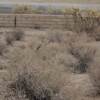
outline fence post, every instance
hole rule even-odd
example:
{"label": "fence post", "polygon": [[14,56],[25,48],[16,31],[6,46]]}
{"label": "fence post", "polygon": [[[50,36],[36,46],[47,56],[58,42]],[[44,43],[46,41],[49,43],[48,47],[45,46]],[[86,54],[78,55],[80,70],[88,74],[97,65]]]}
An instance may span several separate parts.
{"label": "fence post", "polygon": [[14,25],[16,29],[16,16],[15,14]]}

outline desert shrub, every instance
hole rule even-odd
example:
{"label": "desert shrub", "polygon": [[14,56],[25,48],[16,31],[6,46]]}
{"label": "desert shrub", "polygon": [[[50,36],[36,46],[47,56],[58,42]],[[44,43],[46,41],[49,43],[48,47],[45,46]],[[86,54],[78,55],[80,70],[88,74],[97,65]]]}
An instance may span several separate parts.
{"label": "desert shrub", "polygon": [[99,14],[95,11],[90,10],[86,11],[84,11],[82,12],[81,10],[77,9],[73,9],[73,13],[74,25],[74,29],[78,32],[83,32],[81,31],[89,32],[93,32],[95,28],[99,25],[100,21],[99,20],[99,16],[96,15]]}
{"label": "desert shrub", "polygon": [[100,41],[100,27],[98,25],[97,29],[96,27],[92,33],[88,33],[90,37],[93,37],[96,41]]}
{"label": "desert shrub", "polygon": [[78,71],[78,73],[82,73],[87,72],[87,70],[89,66],[89,65],[93,60],[93,58],[95,54],[96,50],[90,47],[84,46],[79,45],[71,44],[69,48],[69,50],[70,54],[71,54],[76,58],[78,59],[78,63],[74,64],[76,65],[70,66],[74,69],[72,70],[77,73]]}
{"label": "desert shrub", "polygon": [[66,44],[69,44],[69,46],[74,43],[76,45],[80,44],[91,43],[89,42],[94,41],[94,38],[90,37],[86,32],[77,33],[73,32],[72,34],[68,35],[67,34],[66,40]]}
{"label": "desert shrub", "polygon": [[5,39],[8,45],[9,43],[10,45],[14,42],[12,41],[21,40],[23,38],[24,32],[20,30],[15,30],[7,32],[5,36]]}
{"label": "desert shrub", "polygon": [[39,6],[39,7],[33,9],[33,13],[46,14],[57,14],[55,15],[59,14],[63,14],[63,13],[62,9],[59,9],[48,7]]}
{"label": "desert shrub", "polygon": [[6,37],[5,35],[5,40],[9,46],[10,45],[13,43],[14,39],[12,35],[12,34],[7,32]]}
{"label": "desert shrub", "polygon": [[21,30],[15,30],[13,33],[15,40],[21,40],[23,38],[24,34],[25,33]]}
{"label": "desert shrub", "polygon": [[[91,51],[91,53],[89,55],[90,56],[92,53],[91,47],[90,49],[89,47],[89,51],[87,47],[86,48],[82,46],[78,46],[78,44],[82,44],[82,45],[91,41],[93,40],[87,36],[88,35],[84,33],[80,34],[74,33],[70,31],[64,32],[57,30],[59,31],[49,31],[47,35],[46,33],[47,36],[44,37],[45,43],[41,42],[38,44],[41,44],[37,47],[39,47],[38,53],[37,51],[39,57],[45,61],[50,63],[54,63],[58,64],[59,67],[60,65],[64,67],[66,71],[72,70],[74,73],[74,71],[78,73],[82,73],[86,72],[87,68],[84,68],[89,65],[88,64],[90,62],[92,61],[88,61],[86,62],[85,59],[85,55],[89,56],[88,55],[86,54],[89,54],[87,53]],[[79,53],[80,57],[80,58],[72,55],[71,51],[69,50],[73,49],[72,50],[73,53],[75,49],[75,52]],[[92,59],[91,57],[86,57],[86,61],[87,60],[90,58]],[[84,70],[84,72],[79,71],[81,70]],[[86,63],[86,64],[85,66],[85,64],[83,65],[82,63]],[[74,44],[76,45],[77,43],[77,46],[74,46]],[[82,68],[80,67],[81,65],[82,64]],[[67,51],[68,49],[68,53]],[[83,67],[84,65],[85,67]],[[46,39],[48,40],[45,40]],[[70,51],[70,54],[69,52]]]}
{"label": "desert shrub", "polygon": [[88,71],[91,79],[92,81],[92,83],[95,89],[95,95],[96,95],[100,94],[100,63],[99,62],[100,58],[99,57],[95,57],[94,61],[92,62],[90,68],[89,66],[89,71]]}
{"label": "desert shrub", "polygon": [[61,53],[63,52],[59,53],[53,58],[52,58],[55,62],[56,63],[60,66],[61,65],[65,68],[65,72],[71,72],[72,70],[71,66],[77,65],[75,64],[79,62],[78,61],[75,57],[72,57],[74,56],[66,52]]}
{"label": "desert shrub", "polygon": [[48,38],[47,36],[48,42],[53,43],[61,43],[65,41],[67,38],[68,40],[67,35],[70,35],[71,37],[72,33],[70,32],[64,32],[60,30],[52,30],[54,31],[49,31],[48,34]]}
{"label": "desert shrub", "polygon": [[37,7],[37,9],[35,11],[35,12],[40,14],[41,13],[46,13],[47,12],[47,8],[48,7],[41,6]]}
{"label": "desert shrub", "polygon": [[0,42],[0,55],[4,54],[3,53],[6,49],[6,44],[2,42]]}
{"label": "desert shrub", "polygon": [[47,11],[48,14],[56,14],[54,15],[64,14],[63,9],[59,8],[61,9],[53,8],[48,8]]}
{"label": "desert shrub", "polygon": [[[15,49],[10,52],[7,56],[7,58],[8,56],[11,62],[9,63],[10,65],[8,66],[9,78],[8,76],[6,83],[7,81],[7,87],[8,93],[7,91],[7,96],[6,96],[8,100],[11,100],[11,98],[18,98],[18,100],[24,100],[19,98],[24,98],[30,100],[53,100],[53,98],[60,90],[64,85],[65,87],[66,82],[67,82],[65,73],[63,73],[62,68],[57,66],[56,64],[52,64],[52,62],[44,62],[33,50],[29,49],[22,50],[21,48],[19,49]],[[10,58],[9,56],[10,54]]]}
{"label": "desert shrub", "polygon": [[33,11],[32,12],[32,7],[27,5],[17,5],[14,10],[13,12],[15,13],[19,13],[23,14],[23,13],[27,14],[31,14]]}
{"label": "desert shrub", "polygon": [[24,73],[21,75],[19,74],[16,78],[15,82],[10,83],[10,85],[8,85],[9,89],[14,92],[14,94],[18,97],[16,98],[21,98],[19,97],[20,95],[23,96],[25,98],[27,98],[29,100],[51,100],[53,93],[53,91],[49,88],[47,88],[45,84],[45,87],[44,84],[39,80],[38,79],[35,75],[34,77],[30,72],[30,74],[28,73]]}

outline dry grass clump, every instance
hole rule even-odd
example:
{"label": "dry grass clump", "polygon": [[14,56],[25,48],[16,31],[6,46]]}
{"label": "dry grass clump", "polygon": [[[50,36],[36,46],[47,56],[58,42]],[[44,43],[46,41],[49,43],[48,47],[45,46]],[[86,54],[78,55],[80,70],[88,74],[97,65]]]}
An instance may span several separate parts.
{"label": "dry grass clump", "polygon": [[[93,40],[92,39],[88,37],[86,33],[79,34],[71,32],[71,31],[64,32],[57,30],[59,31],[55,30],[53,31],[49,31],[46,35],[42,37],[42,39],[37,40],[36,36],[34,36],[35,40],[32,44],[35,44],[32,46],[31,44],[32,49],[36,48],[37,54],[40,58],[46,62],[50,63],[49,64],[53,63],[51,64],[57,64],[57,66],[62,66],[67,69],[64,70],[68,71],[71,70],[71,71],[79,73],[83,73],[86,72],[88,65],[92,60],[91,56],[92,57],[95,54],[95,50],[91,48],[84,46],[80,46],[82,45],[89,42]],[[81,45],[79,46],[78,47],[79,42]],[[36,44],[39,45],[35,47]],[[94,54],[92,54],[93,52]],[[39,42],[36,42],[37,41]],[[79,57],[76,57],[77,56]]]}
{"label": "dry grass clump", "polygon": [[6,33],[5,38],[6,41],[8,45],[10,45],[14,42],[12,41],[18,41],[22,39],[24,35],[24,32],[21,30],[12,30],[14,31],[10,31]]}
{"label": "dry grass clump", "polygon": [[21,30],[15,30],[14,33],[15,40],[21,40],[23,37],[24,36],[24,32]]}
{"label": "dry grass clump", "polygon": [[19,100],[21,100],[21,98],[27,98],[29,100],[51,100],[51,99],[54,94],[53,91],[54,93],[54,91],[50,89],[50,88],[46,86],[47,85],[41,82],[43,81],[38,79],[40,78],[36,76],[35,77],[33,73],[33,76],[32,73],[24,73],[21,75],[19,74],[16,78],[15,82],[13,82],[9,85],[9,89],[14,93],[17,98],[19,98]]}
{"label": "dry grass clump", "polygon": [[58,30],[59,31],[55,30],[53,31],[49,31],[48,34],[48,40],[49,42],[53,42],[54,44],[54,42],[61,43],[63,40],[63,34],[64,36],[63,32]]}
{"label": "dry grass clump", "polygon": [[14,40],[13,36],[9,33],[8,33],[5,38],[6,41],[8,45],[12,45],[12,44]]}
{"label": "dry grass clump", "polygon": [[89,42],[94,41],[94,39],[90,37],[89,36],[86,32],[83,32],[79,33],[75,33],[70,36],[66,39],[68,41],[66,42],[70,44],[69,45],[73,44],[73,43],[78,45],[79,44],[91,43]]}
{"label": "dry grass clump", "polygon": [[91,66],[89,68],[89,74],[95,89],[95,95],[96,95],[100,94],[100,60],[99,62],[100,58],[99,57],[95,57],[95,59],[93,63],[91,63]]}
{"label": "dry grass clump", "polygon": [[15,100],[33,100],[53,100],[53,99],[59,92],[61,88],[67,84],[67,81],[69,76],[65,76],[67,75],[64,73],[62,68],[57,66],[56,64],[49,63],[42,60],[33,50],[29,49],[21,50],[23,49],[14,49],[10,54],[9,52],[8,56],[11,55],[10,57],[11,61],[9,66],[8,68],[9,72],[9,76],[6,82],[10,84],[7,84],[7,92],[8,90],[6,97],[7,100],[12,100],[10,99],[15,98]]}
{"label": "dry grass clump", "polygon": [[[5,90],[3,94],[2,92],[4,99],[2,100],[79,100],[84,99],[81,97],[85,95],[89,95],[86,93],[92,91],[92,86],[89,78],[87,74],[74,74],[71,72],[78,73],[83,73],[87,72],[87,70],[92,63],[94,59],[95,51],[96,53],[95,49],[85,44],[91,42],[91,38],[88,37],[87,34],[79,34],[68,31],[66,32],[56,31],[56,34],[55,32],[50,34],[51,33],[33,34],[35,33],[29,34],[24,34],[27,35],[24,40],[25,42],[25,48],[19,48],[21,47],[15,45],[11,46],[7,46],[9,47],[9,52],[6,53],[4,57],[7,59],[7,68],[6,66],[7,72],[7,76],[4,81],[6,83],[1,86],[5,85],[6,88],[4,88]],[[92,77],[93,76],[97,73],[93,74],[91,70],[91,78],[93,81],[94,86],[96,87],[99,85],[95,85],[94,82],[95,77]],[[17,38],[13,41],[17,40],[21,40]],[[22,43],[23,42],[18,42],[18,43]],[[92,66],[91,69],[92,70]]]}
{"label": "dry grass clump", "polygon": [[4,54],[2,53],[5,52],[6,48],[6,44],[2,41],[0,41],[0,55]]}
{"label": "dry grass clump", "polygon": [[78,73],[82,73],[86,72],[89,66],[89,65],[93,60],[96,50],[92,48],[85,46],[78,45],[72,44],[71,44],[69,48],[69,50],[70,54],[74,56],[78,61],[78,63],[76,63],[76,64],[72,66],[74,72]]}
{"label": "dry grass clump", "polygon": [[[92,62],[93,58],[94,54],[95,56],[95,51],[96,51],[95,49],[85,45],[88,43],[89,43],[94,40],[95,39],[93,39],[86,34],[86,32],[81,33],[83,34],[77,33],[73,33],[67,32],[65,33],[61,36],[59,36],[61,40],[60,44],[59,42],[56,43],[59,43],[59,47],[58,51],[61,50],[57,55],[57,56],[61,61],[62,64],[62,61],[67,68],[68,66],[71,67],[71,70],[76,73],[82,73],[86,72],[89,65]],[[64,54],[63,55],[63,56],[60,55]],[[71,61],[68,60],[70,59]]]}
{"label": "dry grass clump", "polygon": [[78,33],[70,31],[66,31],[56,30],[52,30],[54,31],[50,31],[47,33],[47,37],[46,37],[49,43],[57,43],[61,44],[62,43],[66,45],[69,44],[70,46],[70,43],[77,43],[77,44],[81,42],[82,43],[90,42],[94,40],[92,39],[94,38],[90,37],[89,36],[86,32]]}
{"label": "dry grass clump", "polygon": [[89,33],[88,32],[89,36],[93,37],[96,41],[100,41],[100,27],[99,27],[95,28],[95,29],[93,33]]}

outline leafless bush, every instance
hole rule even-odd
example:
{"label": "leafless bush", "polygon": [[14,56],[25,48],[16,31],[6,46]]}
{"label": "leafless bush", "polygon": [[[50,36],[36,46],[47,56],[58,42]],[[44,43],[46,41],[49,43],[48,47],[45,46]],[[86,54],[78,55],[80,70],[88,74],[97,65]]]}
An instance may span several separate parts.
{"label": "leafless bush", "polygon": [[[95,54],[95,50],[87,46],[86,43],[91,41],[87,36],[86,34],[82,35],[77,34],[73,34],[73,32],[68,32],[68,33],[60,35],[61,37],[60,42],[59,39],[51,41],[50,42],[48,38],[48,34],[36,34],[36,33],[33,35],[28,34],[28,36],[30,35],[30,37],[26,39],[27,44],[26,42],[24,49],[17,47],[12,46],[10,51],[9,49],[9,53],[6,54],[6,56],[9,60],[7,64],[7,71],[9,75],[7,75],[7,79],[3,81],[5,81],[7,88],[5,91],[6,93],[3,100],[68,100],[81,100],[78,98],[86,94],[83,92],[88,92],[89,88],[87,91],[86,89],[87,87],[91,88],[88,84],[88,79],[87,74],[83,75],[76,75],[69,71],[69,67],[74,72],[79,73],[83,73],[87,71],[87,69],[92,61]],[[67,47],[67,43],[69,44]],[[80,90],[77,92],[75,91]],[[68,48],[69,52],[67,50]]]}
{"label": "leafless bush", "polygon": [[89,74],[95,89],[95,95],[96,95],[100,94],[100,63],[99,62],[100,58],[99,57],[95,57],[95,60],[92,62],[90,67],[89,68]]}
{"label": "leafless bush", "polygon": [[19,75],[17,76],[15,82],[12,82],[9,86],[10,90],[14,92],[14,94],[18,97],[16,98],[21,98],[19,97],[20,95],[23,96],[25,98],[27,98],[29,100],[45,100],[43,99],[47,100],[51,100],[53,94],[54,94],[52,90],[51,89],[46,87],[46,85],[45,87],[43,83],[41,83],[41,81],[35,76],[34,76],[30,73],[31,74],[27,73],[23,73],[25,74]]}
{"label": "leafless bush", "polygon": [[24,34],[24,32],[20,30],[15,30],[7,32],[5,36],[5,39],[8,45],[9,43],[10,45],[14,42],[12,41],[21,40],[23,38]]}
{"label": "leafless bush", "polygon": [[1,41],[0,42],[0,55],[2,55],[6,48],[6,44]]}
{"label": "leafless bush", "polygon": [[100,26],[96,27],[94,31],[92,33],[88,33],[90,37],[93,37],[96,41],[100,41],[100,27],[98,27]]}
{"label": "leafless bush", "polygon": [[55,30],[53,31],[49,31],[48,34],[48,41],[51,42],[58,42],[58,43],[62,42],[63,38],[63,33],[60,31]]}
{"label": "leafless bush", "polygon": [[73,44],[71,45],[70,46],[69,50],[70,54],[71,54],[76,58],[78,59],[78,63],[76,63],[76,64],[72,66],[74,72],[82,73],[86,72],[88,67],[89,67],[89,65],[93,60],[93,58],[95,54],[96,50],[92,48],[86,46],[82,46]]}
{"label": "leafless bush", "polygon": [[[12,56],[10,56],[11,61],[9,67],[8,67],[9,69],[10,77],[9,77],[7,82],[9,83],[10,80],[10,84],[6,85],[8,86],[8,91],[7,96],[6,96],[8,100],[11,100],[12,96],[16,100],[17,97],[19,100],[23,100],[19,98],[22,97],[29,100],[48,100],[53,100],[53,98],[60,90],[64,85],[65,87],[66,82],[67,82],[65,78],[65,74],[61,71],[63,69],[53,64],[52,63],[48,65],[48,62],[44,63],[44,62],[33,50],[29,49],[25,50],[17,49],[18,50],[14,50],[10,55],[12,54]],[[59,82],[60,84],[57,83]],[[11,95],[10,97],[8,96]]]}
{"label": "leafless bush", "polygon": [[[91,60],[89,58],[93,59],[90,57],[88,57],[92,54],[92,50],[90,50],[91,49],[86,47],[80,46],[78,46],[79,43],[83,45],[83,44],[87,44],[86,43],[91,41],[91,38],[88,37],[87,34],[84,33],[80,34],[74,33],[69,31],[65,32],[57,31],[50,32],[49,30],[49,34],[48,32],[47,37],[44,37],[45,42],[44,45],[41,41],[39,44],[41,44],[37,47],[39,47],[38,54],[38,56],[42,59],[43,59],[47,62],[51,63],[55,63],[59,66],[63,66],[67,68],[66,71],[69,71],[70,69],[78,73],[82,73],[86,72],[87,67],[86,69],[85,67],[89,66],[86,64],[86,65],[84,64],[83,66],[83,63],[87,63],[91,62],[86,60]],[[76,52],[79,53],[80,57],[81,58],[77,58],[76,56],[73,56],[70,50],[72,49],[72,52]],[[67,53],[67,48],[69,52],[70,51],[70,55],[69,53],[68,51]],[[74,43],[76,45],[77,43],[77,46],[74,46]],[[83,72],[79,70],[84,70],[84,72]],[[82,63],[82,68],[80,67],[81,65]],[[89,55],[86,54],[90,53]],[[35,41],[34,43],[36,43]],[[71,45],[72,43],[73,45]],[[91,53],[89,52],[91,51]],[[86,59],[85,58],[86,55]],[[48,40],[45,40],[46,39]]]}
{"label": "leafless bush", "polygon": [[13,33],[16,41],[17,40],[21,40],[23,38],[24,34],[25,33],[21,30],[15,30]]}
{"label": "leafless bush", "polygon": [[99,22],[100,24],[99,20],[99,16],[97,16],[97,12],[95,10],[95,12],[91,10],[89,11],[83,11],[83,12],[79,9],[74,9],[73,12],[74,25],[74,29],[78,32],[83,32],[81,31],[89,32],[93,32],[96,27],[99,26]]}
{"label": "leafless bush", "polygon": [[8,45],[11,45],[14,40],[14,39],[10,33],[7,33],[5,37],[5,39]]}

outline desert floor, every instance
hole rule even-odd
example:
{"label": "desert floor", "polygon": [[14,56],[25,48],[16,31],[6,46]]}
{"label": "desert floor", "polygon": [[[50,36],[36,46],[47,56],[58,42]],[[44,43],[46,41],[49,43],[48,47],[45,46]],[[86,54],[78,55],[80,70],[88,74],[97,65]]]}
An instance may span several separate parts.
{"label": "desert floor", "polygon": [[[90,67],[94,68],[98,68],[98,70],[100,70],[98,61],[99,61],[100,57],[100,42],[96,41],[92,38],[88,37],[86,33],[83,33],[80,35],[74,32],[69,31],[53,30],[54,31],[48,30],[43,30],[27,29],[23,29],[20,31],[19,30],[21,29],[6,29],[2,28],[0,30],[0,100],[33,100],[31,97],[31,99],[27,97],[23,96],[23,94],[26,95],[23,91],[21,95],[21,90],[17,88],[15,88],[7,87],[11,84],[16,82],[17,85],[17,80],[18,76],[16,75],[24,74],[24,77],[27,77],[28,74],[32,73],[33,76],[36,77],[35,82],[33,77],[32,81],[34,85],[36,81],[36,91],[40,92],[43,87],[50,89],[55,91],[51,100],[100,100],[100,96],[97,92],[93,82],[92,76],[95,76],[95,72],[94,74],[91,72],[95,70],[96,69],[92,69],[92,71],[90,71]],[[95,60],[91,61],[89,65],[87,70],[82,72],[81,69],[72,69],[75,67],[71,67],[71,65],[76,66],[75,65],[80,63],[76,61],[80,59],[75,59],[74,55],[70,54],[69,50],[73,50],[72,47],[73,48],[78,51],[78,53],[81,52],[80,56],[85,54],[92,57],[94,59],[99,59],[95,61]],[[10,34],[15,32],[15,30],[18,30],[16,31],[21,32],[23,31],[24,33],[23,37],[16,39],[15,38],[12,34]],[[91,55],[93,54],[92,50],[96,50],[96,51],[95,55]],[[69,44],[73,44],[73,40],[75,44],[73,47]],[[13,93],[13,89],[14,89],[18,92]],[[19,85],[21,81],[19,79]],[[91,65],[96,65],[95,67]],[[82,50],[79,48],[82,47]],[[100,74],[96,76],[98,77]],[[27,78],[28,82],[29,78]],[[99,79],[97,82],[98,83]],[[11,90],[8,89],[10,88]]]}

